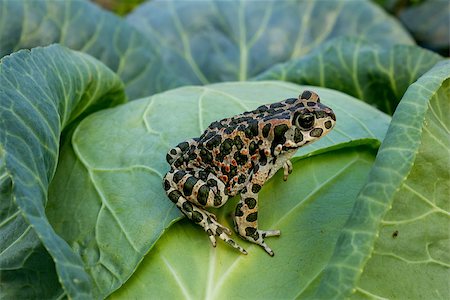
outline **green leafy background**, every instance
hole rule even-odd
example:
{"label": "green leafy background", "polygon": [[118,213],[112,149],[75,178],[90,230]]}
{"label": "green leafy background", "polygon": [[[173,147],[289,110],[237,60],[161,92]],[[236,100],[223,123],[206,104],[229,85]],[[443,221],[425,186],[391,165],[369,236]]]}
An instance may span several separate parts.
{"label": "green leafy background", "polygon": [[[2,269],[2,292],[8,296],[37,297],[42,294],[48,297],[54,290],[54,276],[48,269],[53,269],[51,264],[42,247],[41,242],[53,258],[61,281],[68,294],[81,296],[90,294],[90,281],[79,258],[61,237],[54,232],[45,215],[45,208],[47,200],[47,190],[57,165],[60,135],[64,129],[68,130],[76,124],[78,120],[98,109],[113,106],[125,101],[122,83],[114,73],[92,58],[83,54],[73,52],[56,44],[47,48],[36,48],[31,51],[23,50],[2,59],[0,67],[0,82],[2,83],[0,112],[1,128],[0,134],[2,161],[1,185],[2,195],[2,221],[0,229],[2,233],[1,265]],[[24,273],[29,273],[39,281],[41,274],[50,277],[52,284],[39,287],[43,291],[23,290],[34,278],[29,279]],[[6,285],[8,281],[13,281],[13,286]],[[50,263],[50,267],[45,266]]]}
{"label": "green leafy background", "polygon": [[[262,2],[232,1],[153,1],[142,4],[122,19],[87,1],[1,1],[0,6],[0,153],[0,290],[3,298],[103,298],[122,286],[113,298],[166,297],[325,298],[349,296],[356,298],[443,298],[450,293],[448,282],[449,266],[449,161],[449,63],[435,53],[419,47],[399,22],[370,1],[267,1]],[[261,194],[261,227],[283,230],[282,237],[267,239],[277,254],[272,260],[256,247],[239,240],[250,253],[245,258],[220,242],[214,250],[202,230],[183,219],[166,197],[159,182],[168,167],[163,156],[170,147],[186,138],[198,136],[209,122],[297,94],[304,88],[316,90],[338,115],[338,126],[323,140],[299,150],[293,160],[295,171],[284,183],[279,174],[266,184]],[[448,4],[440,0],[406,9],[397,5],[392,9],[420,44],[444,53]],[[230,217],[236,198],[218,212],[219,219],[232,228]],[[368,103],[389,115],[394,114],[386,140],[382,143],[391,118],[360,101]],[[413,20],[425,20],[433,13],[433,27]],[[125,102],[125,92],[130,100],[142,99],[111,109],[104,109]],[[251,82],[215,84],[209,83],[236,80]],[[181,88],[161,93],[172,88],[192,84],[205,85]],[[285,274],[277,282],[273,274]],[[38,48],[55,43],[63,45]]]}

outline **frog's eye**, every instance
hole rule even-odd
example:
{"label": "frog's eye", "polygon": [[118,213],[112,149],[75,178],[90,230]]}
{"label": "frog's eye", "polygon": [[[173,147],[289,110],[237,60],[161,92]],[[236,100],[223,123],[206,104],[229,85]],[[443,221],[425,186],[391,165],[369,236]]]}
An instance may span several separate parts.
{"label": "frog's eye", "polygon": [[300,114],[297,119],[296,121],[296,125],[302,129],[307,130],[312,128],[314,124],[315,120],[315,116],[313,114],[309,113],[305,114]]}

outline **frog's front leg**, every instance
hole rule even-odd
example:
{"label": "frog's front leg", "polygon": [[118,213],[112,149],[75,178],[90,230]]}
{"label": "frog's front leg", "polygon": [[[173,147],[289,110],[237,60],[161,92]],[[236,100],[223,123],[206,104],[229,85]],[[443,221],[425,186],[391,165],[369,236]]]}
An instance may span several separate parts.
{"label": "frog's front leg", "polygon": [[291,174],[293,169],[292,162],[291,163],[290,159],[287,159],[285,163],[283,165],[283,180],[286,181],[289,175],[290,174]]}
{"label": "frog's front leg", "polygon": [[237,204],[235,212],[235,219],[236,231],[244,238],[249,241],[262,246],[267,253],[273,257],[274,253],[270,247],[265,243],[264,238],[270,236],[280,236],[280,230],[258,230],[258,193],[262,186],[257,183],[250,183],[241,193],[241,201]]}
{"label": "frog's front leg", "polygon": [[216,246],[216,236],[224,241],[244,254],[248,253],[230,238],[231,232],[229,229],[217,222],[216,216],[203,208],[206,207],[219,207],[227,201],[228,197],[224,192],[224,185],[215,175],[203,172],[203,175],[198,172],[193,173],[182,170],[176,170],[172,169],[164,176],[164,188],[169,198],[180,210],[186,217],[202,227],[208,235],[211,242],[214,247]]}

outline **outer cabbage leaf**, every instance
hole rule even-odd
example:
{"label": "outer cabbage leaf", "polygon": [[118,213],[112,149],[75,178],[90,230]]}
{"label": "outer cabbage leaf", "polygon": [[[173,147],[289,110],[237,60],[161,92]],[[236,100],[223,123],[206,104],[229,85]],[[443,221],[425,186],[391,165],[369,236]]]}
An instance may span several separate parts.
{"label": "outer cabbage leaf", "polygon": [[380,149],[367,183],[361,191],[351,215],[337,243],[335,251],[322,279],[317,297],[324,298],[340,297],[348,295],[352,292],[354,298],[372,298],[445,299],[450,293],[448,278],[450,267],[450,209],[448,196],[450,192],[450,125],[448,114],[450,107],[450,61],[438,63],[407,90],[394,115],[386,137]]}
{"label": "outer cabbage leaf", "polygon": [[[445,0],[428,0],[416,6],[411,6],[400,12],[399,18],[409,32],[410,31],[417,42],[424,47],[440,52],[442,55],[449,56],[450,38],[450,2]],[[431,20],[426,22],[420,21],[421,20]]]}
{"label": "outer cabbage leaf", "polygon": [[309,55],[273,67],[256,77],[257,80],[283,80],[301,84],[316,85],[339,90],[369,103],[389,114],[393,114],[398,103],[409,86],[432,67],[437,62],[443,59],[439,55],[416,46],[402,45],[397,45],[390,47],[382,47],[363,39],[345,37],[336,39],[325,44]]}
{"label": "outer cabbage leaf", "polygon": [[424,47],[438,52],[445,56],[449,56],[450,38],[450,28],[449,24],[450,12],[450,2],[446,0],[418,0],[414,1],[392,0],[374,0],[378,3],[392,14],[396,15],[418,43],[420,45]]}
{"label": "outer cabbage leaf", "polygon": [[162,63],[159,44],[154,45],[150,42],[138,31],[117,16],[105,11],[88,1],[18,0],[14,1],[2,0],[0,4],[0,57],[21,49],[48,45],[52,43],[59,43],[69,48],[87,53],[100,60],[121,77],[125,84],[127,95],[132,99],[145,96],[183,84],[183,77],[179,76],[173,70]]}
{"label": "outer cabbage leaf", "polygon": [[67,243],[55,233],[45,214],[45,208],[47,200],[47,189],[56,169],[61,131],[67,132],[86,115],[101,108],[109,107],[125,101],[123,85],[118,77],[103,65],[89,56],[74,52],[58,45],[45,48],[36,48],[31,51],[23,50],[3,58],[0,62],[0,201],[0,236],[2,237],[0,247],[1,288],[3,295],[14,298],[45,298],[58,296],[62,293],[54,273],[55,265],[60,283],[71,298],[87,297],[90,293],[90,280],[78,255],[74,253]]}
{"label": "outer cabbage leaf", "polygon": [[[374,152],[382,139],[389,122],[389,117],[364,103],[339,92],[320,88],[304,87],[282,82],[247,82],[243,83],[227,83],[179,88],[126,104],[117,108],[101,111],[83,120],[74,133],[71,145],[67,144],[63,147],[57,173],[50,189],[48,211],[49,218],[56,231],[78,250],[87,270],[94,279],[94,286],[98,295],[105,296],[121,285],[131,276],[146,253],[155,243],[167,227],[182,215],[168,199],[162,187],[162,177],[169,167],[164,158],[168,150],[182,140],[199,135],[212,121],[255,108],[260,105],[298,95],[302,90],[308,88],[316,90],[321,96],[323,102],[330,105],[337,114],[338,124],[333,133],[325,137],[307,152],[298,153],[297,158],[308,156],[309,152],[320,153],[333,150],[342,160],[330,154],[325,162],[335,161],[323,178],[317,172],[317,181],[313,180],[307,189],[294,190],[297,174],[304,174],[300,170],[284,185],[275,179],[273,185],[264,189],[278,194],[283,186],[286,190],[286,205],[276,205],[280,214],[287,214],[289,210],[307,195],[308,190],[321,187],[324,183],[328,188],[320,189],[320,193],[332,193],[325,181],[340,181],[335,173],[343,172],[343,183],[356,176],[360,182],[342,195],[343,207],[342,215],[333,223],[328,248],[322,253],[325,257],[331,254],[333,242],[332,236],[336,236],[338,227],[343,224],[358,190],[374,158]],[[191,228],[185,238],[191,240],[181,248],[200,248],[207,253],[238,259],[240,255],[219,242],[217,252],[212,252],[206,235],[196,225],[185,225],[180,228]],[[159,281],[153,283],[161,287],[167,273],[161,273],[154,269]],[[249,257],[256,259],[267,256],[254,249]],[[290,250],[275,240],[271,240],[281,252]],[[338,150],[336,144],[342,148],[360,145],[362,151],[342,149]],[[171,245],[167,251],[174,254],[181,245]],[[198,268],[207,261],[198,256]],[[159,257],[158,250],[152,251],[149,257]],[[192,256],[195,251],[186,250],[185,255]],[[71,216],[61,215],[63,211],[71,211]],[[166,237],[173,240],[172,228]],[[311,163],[307,170],[313,170],[316,165]],[[345,109],[350,106],[355,109],[350,112]],[[286,222],[290,224],[291,217],[287,217]],[[323,201],[331,200],[328,195]],[[271,211],[263,207],[262,211]]]}
{"label": "outer cabbage leaf", "polygon": [[193,83],[200,84],[223,81],[245,80],[255,76],[277,63],[304,56],[323,43],[338,36],[362,36],[382,46],[397,44],[413,44],[414,42],[403,28],[380,8],[368,1],[210,1],[161,1],[155,0],[141,5],[127,17],[127,21],[141,31],[155,44],[159,44],[164,50],[164,62],[176,70],[179,75]]}

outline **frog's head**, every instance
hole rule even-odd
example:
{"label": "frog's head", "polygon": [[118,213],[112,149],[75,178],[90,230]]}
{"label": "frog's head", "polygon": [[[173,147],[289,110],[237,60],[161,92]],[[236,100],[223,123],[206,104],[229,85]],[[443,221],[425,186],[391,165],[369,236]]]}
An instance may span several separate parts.
{"label": "frog's head", "polygon": [[286,134],[286,148],[297,148],[317,140],[324,136],[332,130],[336,122],[336,118],[332,109],[321,103],[318,95],[311,91],[304,91],[291,105],[291,127]]}

